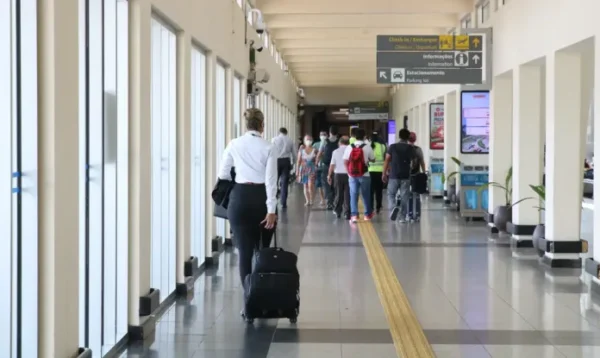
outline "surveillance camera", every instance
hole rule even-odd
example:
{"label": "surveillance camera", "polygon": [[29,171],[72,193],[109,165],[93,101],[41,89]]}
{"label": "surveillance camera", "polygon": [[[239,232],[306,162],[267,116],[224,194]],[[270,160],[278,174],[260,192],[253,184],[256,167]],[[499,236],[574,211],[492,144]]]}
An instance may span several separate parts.
{"label": "surveillance camera", "polygon": [[249,16],[252,16],[252,14],[256,13],[256,21],[254,25],[256,31],[259,35],[264,33],[266,29],[266,25],[263,20],[262,13],[260,10],[256,9],[251,9],[250,12]]}
{"label": "surveillance camera", "polygon": [[250,44],[251,48],[255,49],[256,51],[261,52],[262,52],[264,48],[261,44],[260,46],[255,44],[254,40],[251,40]]}

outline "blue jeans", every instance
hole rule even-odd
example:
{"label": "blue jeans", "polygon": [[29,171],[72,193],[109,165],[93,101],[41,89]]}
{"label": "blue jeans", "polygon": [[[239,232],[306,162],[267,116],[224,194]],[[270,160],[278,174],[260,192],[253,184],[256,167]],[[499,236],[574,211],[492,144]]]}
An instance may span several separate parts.
{"label": "blue jeans", "polygon": [[403,180],[397,179],[389,179],[387,191],[390,210],[399,205],[400,211],[400,218],[406,218],[408,214],[409,209],[410,191],[410,179]]}
{"label": "blue jeans", "polygon": [[350,199],[350,204],[351,216],[358,216],[358,202],[359,190],[365,207],[365,215],[369,215],[372,213],[372,209],[370,200],[371,184],[371,178],[368,176],[364,176],[360,177],[349,177]]}

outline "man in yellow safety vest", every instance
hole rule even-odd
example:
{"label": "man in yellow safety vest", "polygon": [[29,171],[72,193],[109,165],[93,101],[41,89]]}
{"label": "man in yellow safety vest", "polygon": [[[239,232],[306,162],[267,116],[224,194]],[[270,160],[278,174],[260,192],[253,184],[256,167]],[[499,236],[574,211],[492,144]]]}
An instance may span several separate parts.
{"label": "man in yellow safety vest", "polygon": [[371,202],[377,214],[379,214],[382,208],[383,203],[382,202],[383,186],[382,175],[386,152],[386,146],[379,136],[377,132],[373,132],[370,144],[374,152],[375,157],[375,161],[369,164],[369,170],[371,178]]}

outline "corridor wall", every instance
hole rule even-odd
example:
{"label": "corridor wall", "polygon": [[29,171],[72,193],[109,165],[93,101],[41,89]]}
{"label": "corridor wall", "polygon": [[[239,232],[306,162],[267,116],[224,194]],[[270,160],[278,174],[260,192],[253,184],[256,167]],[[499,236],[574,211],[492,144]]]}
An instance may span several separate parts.
{"label": "corridor wall", "polygon": [[[152,323],[148,309],[155,309],[153,296],[161,296],[159,301],[168,303],[177,289],[191,278],[183,264],[195,255],[197,264],[210,263],[221,242],[214,246],[217,227],[209,194],[216,180],[219,157],[230,138],[244,131],[241,118],[246,106],[246,77],[249,71],[248,40],[261,41],[244,16],[244,9],[237,1],[147,0],[39,0],[37,12],[21,11],[21,22],[38,34],[23,41],[21,60],[27,59],[21,90],[28,91],[21,98],[40,106],[26,105],[13,119],[27,129],[23,154],[40,153],[31,169],[28,155],[21,163],[23,179],[2,181],[2,191],[20,194],[14,184],[23,182],[23,201],[15,211],[26,225],[15,240],[27,246],[27,257],[40,266],[27,264],[25,288],[0,296],[3,303],[10,293],[27,308],[16,323],[28,332],[10,332],[8,323],[0,327],[3,356],[77,357],[79,347],[92,348],[94,357],[103,356],[130,335]],[[266,51],[257,54],[258,67],[268,70],[271,80],[262,87],[280,107],[266,121],[292,127],[295,123],[296,89],[292,75],[284,72],[281,61]],[[13,179],[22,175],[7,155],[2,157],[1,169]],[[19,251],[5,263],[22,265]],[[1,87],[8,99],[16,95],[10,85]],[[1,287],[16,288],[4,274]],[[0,57],[1,65],[14,62],[12,51],[9,58]],[[3,32],[0,46],[13,40]],[[37,340],[39,344],[21,344],[22,339]],[[12,31],[12,16],[3,29]]]}

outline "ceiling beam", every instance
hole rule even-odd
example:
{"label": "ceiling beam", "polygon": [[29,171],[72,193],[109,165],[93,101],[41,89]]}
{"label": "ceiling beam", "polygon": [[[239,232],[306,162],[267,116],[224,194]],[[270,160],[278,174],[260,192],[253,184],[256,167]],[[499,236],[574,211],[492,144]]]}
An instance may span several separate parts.
{"label": "ceiling beam", "polygon": [[375,39],[378,34],[389,35],[437,35],[447,33],[446,29],[441,27],[437,28],[409,28],[398,26],[400,27],[382,28],[303,28],[296,28],[290,29],[286,28],[272,29],[270,33],[272,37],[278,40],[297,39],[319,39],[323,38],[336,39]]}
{"label": "ceiling beam", "polygon": [[294,0],[256,0],[257,6],[265,15],[276,14],[369,14],[395,13],[400,14],[439,13],[462,13],[471,12],[473,5],[473,0],[422,0],[418,1],[410,0],[325,0],[304,0],[300,1]]}
{"label": "ceiling beam", "polygon": [[355,48],[372,49],[375,53],[376,49],[376,39],[368,40],[360,40],[350,39],[344,40],[320,39],[318,40],[285,40],[277,41],[276,46],[279,49],[283,49],[285,54],[285,49],[298,49],[302,48],[307,49],[320,49]]}
{"label": "ceiling beam", "polygon": [[297,70],[329,69],[333,68],[344,69],[358,69],[371,68],[369,66],[374,66],[373,62],[360,62],[355,62],[331,63],[320,62],[320,63],[315,62],[311,63],[310,62],[300,63],[292,63],[288,64],[289,67],[293,72]]}
{"label": "ceiling beam", "polygon": [[269,29],[288,28],[307,28],[311,27],[322,28],[392,28],[401,25],[406,28],[450,28],[457,25],[457,16],[453,14],[415,14],[411,15],[405,14],[400,15],[383,13],[375,15],[325,15],[321,14],[299,15],[266,15],[265,20]]}
{"label": "ceiling beam", "polygon": [[359,55],[369,55],[376,52],[374,49],[366,48],[338,48],[334,49],[328,48],[291,48],[281,51],[285,59],[292,58],[295,56],[332,56]]}
{"label": "ceiling beam", "polygon": [[311,62],[333,62],[337,63],[344,62],[353,62],[357,61],[364,62],[370,62],[375,64],[376,60],[376,54],[374,50],[371,54],[339,55],[313,56],[289,56],[285,58],[288,63]]}

